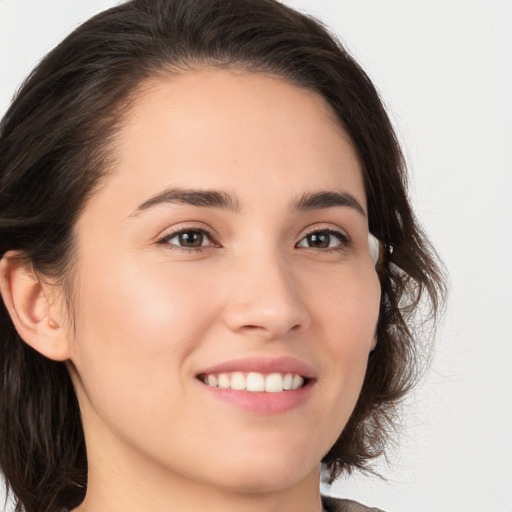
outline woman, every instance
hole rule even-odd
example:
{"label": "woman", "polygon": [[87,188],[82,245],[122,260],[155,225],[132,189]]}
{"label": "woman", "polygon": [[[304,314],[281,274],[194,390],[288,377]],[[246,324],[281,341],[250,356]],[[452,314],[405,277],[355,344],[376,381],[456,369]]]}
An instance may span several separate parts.
{"label": "woman", "polygon": [[22,88],[2,122],[0,139],[1,347],[2,354],[1,429],[1,468],[21,510],[34,511],[124,512],[133,510],[356,511],[365,508],[352,502],[321,499],[318,485],[322,462],[331,480],[354,469],[371,470],[371,460],[382,454],[398,403],[418,376],[417,349],[412,320],[423,295],[434,313],[442,302],[443,280],[430,245],[415,221],[406,196],[403,160],[390,123],[372,83],[343,48],[315,21],[271,0],[133,0],[106,11],[81,26],[43,60]]}

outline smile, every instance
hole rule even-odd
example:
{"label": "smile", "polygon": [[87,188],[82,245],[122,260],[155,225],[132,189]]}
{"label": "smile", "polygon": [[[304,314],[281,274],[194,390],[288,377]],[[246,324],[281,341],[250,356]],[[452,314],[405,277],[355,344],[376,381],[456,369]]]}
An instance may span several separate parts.
{"label": "smile", "polygon": [[307,379],[296,373],[275,373],[266,374],[255,372],[246,372],[234,371],[236,372],[216,373],[202,374],[198,376],[199,380],[210,387],[225,389],[230,389],[239,391],[276,393],[296,390],[302,387],[307,383]]}

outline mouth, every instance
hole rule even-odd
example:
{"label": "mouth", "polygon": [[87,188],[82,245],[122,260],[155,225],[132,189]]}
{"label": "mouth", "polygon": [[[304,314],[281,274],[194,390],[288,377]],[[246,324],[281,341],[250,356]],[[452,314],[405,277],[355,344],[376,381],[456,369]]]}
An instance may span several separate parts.
{"label": "mouth", "polygon": [[296,358],[287,356],[279,357],[256,357],[252,356],[225,361],[200,370],[196,375],[196,379],[201,387],[217,400],[225,402],[228,406],[254,414],[263,415],[273,415],[285,413],[304,405],[314,393],[315,384],[317,380],[317,373],[315,368]]}
{"label": "mouth", "polygon": [[255,393],[277,393],[297,390],[304,387],[309,383],[310,379],[299,374],[290,372],[284,373],[275,372],[266,374],[257,372],[246,372],[237,371],[233,372],[211,373],[199,374],[197,377],[202,383],[212,388],[229,389],[240,391],[245,391]]}

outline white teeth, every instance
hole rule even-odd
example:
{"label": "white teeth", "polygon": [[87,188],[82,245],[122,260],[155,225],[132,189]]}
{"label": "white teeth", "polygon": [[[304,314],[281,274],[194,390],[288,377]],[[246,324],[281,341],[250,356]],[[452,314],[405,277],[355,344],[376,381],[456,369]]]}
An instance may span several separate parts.
{"label": "white teeth", "polygon": [[293,376],[292,385],[292,390],[300,388],[303,384],[304,380],[301,376],[296,374],[296,375]]}
{"label": "white teeth", "polygon": [[252,372],[248,374],[246,382],[246,387],[247,391],[257,392],[261,392],[265,390],[265,380],[263,375],[259,373]]}
{"label": "white teeth", "polygon": [[209,374],[207,378],[207,382],[209,386],[216,387],[217,387],[218,383],[218,380],[215,374]]}
{"label": "white teeth", "polygon": [[277,373],[274,373],[267,376],[265,380],[265,392],[279,392],[283,391],[283,378],[281,374]]}
{"label": "white teeth", "polygon": [[284,374],[278,373],[273,373],[266,375],[256,372],[249,372],[247,375],[242,372],[235,372],[231,373],[209,374],[202,377],[202,381],[210,387],[217,387],[223,389],[246,390],[252,392],[267,392],[274,393],[298,389],[304,385],[304,378],[297,374],[288,373]]}
{"label": "white teeth", "polygon": [[230,380],[227,374],[219,374],[218,377],[218,387],[224,389],[230,388]]}
{"label": "white teeth", "polygon": [[246,380],[242,372],[236,372],[231,375],[231,388],[237,390],[242,390],[246,389]]}

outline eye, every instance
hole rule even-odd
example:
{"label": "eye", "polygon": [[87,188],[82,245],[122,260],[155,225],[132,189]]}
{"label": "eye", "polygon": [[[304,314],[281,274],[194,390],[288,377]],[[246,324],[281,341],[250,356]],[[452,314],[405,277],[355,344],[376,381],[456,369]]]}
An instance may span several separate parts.
{"label": "eye", "polygon": [[161,238],[157,243],[161,245],[166,244],[177,248],[195,250],[199,250],[204,247],[214,246],[212,238],[206,230],[198,228],[189,228],[187,229],[181,229],[172,233],[168,234]]}
{"label": "eye", "polygon": [[342,250],[348,245],[349,241],[348,236],[342,232],[331,230],[318,230],[309,233],[297,243],[297,247],[300,247],[316,249],[325,249]]}

